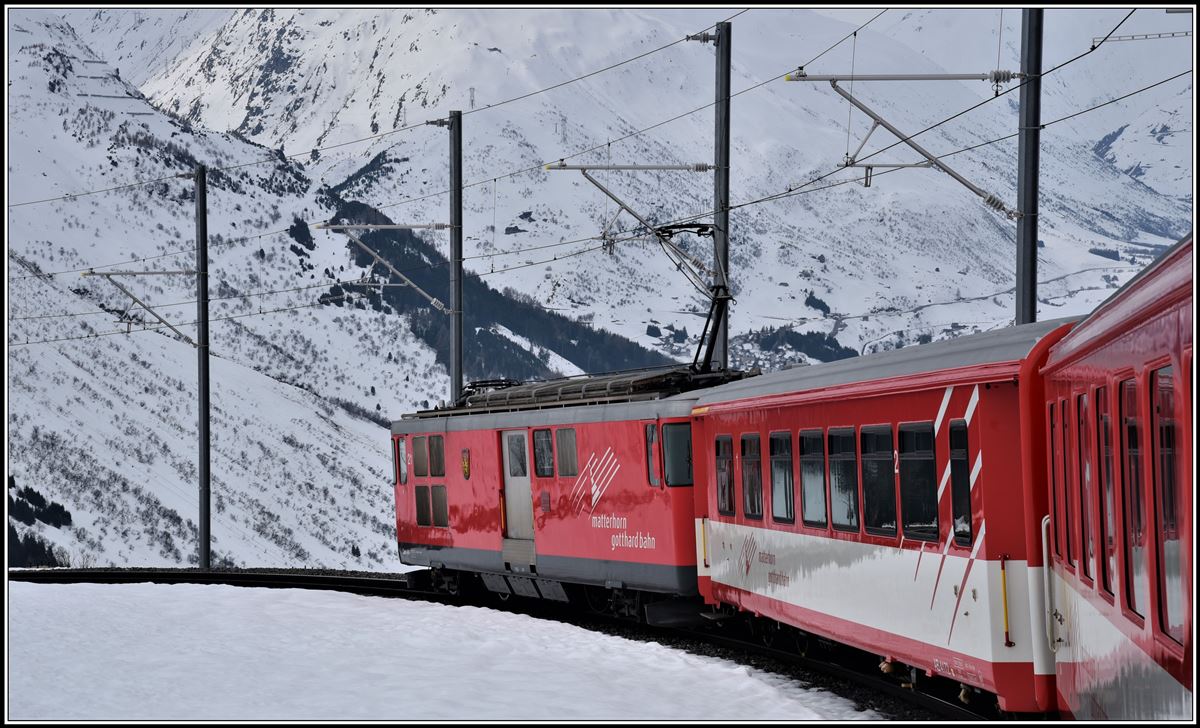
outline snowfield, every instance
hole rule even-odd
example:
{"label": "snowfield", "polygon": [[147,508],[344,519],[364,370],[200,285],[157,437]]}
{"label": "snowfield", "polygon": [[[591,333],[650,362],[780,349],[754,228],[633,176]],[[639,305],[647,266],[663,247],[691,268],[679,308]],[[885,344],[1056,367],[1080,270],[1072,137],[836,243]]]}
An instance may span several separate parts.
{"label": "snowfield", "polygon": [[293,720],[305,719],[446,720],[835,720],[880,718],[832,694],[731,662],[587,631],[577,627],[492,610],[306,590],[252,589],[219,585],[44,585],[15,582],[9,584],[9,718],[16,720]]}

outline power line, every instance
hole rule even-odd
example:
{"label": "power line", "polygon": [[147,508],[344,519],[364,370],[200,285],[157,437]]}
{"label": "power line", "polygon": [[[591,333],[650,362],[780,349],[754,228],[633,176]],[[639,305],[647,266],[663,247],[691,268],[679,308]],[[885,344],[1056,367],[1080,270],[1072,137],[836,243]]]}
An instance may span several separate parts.
{"label": "power line", "polygon": [[[540,162],[536,165],[516,170],[497,176],[482,179],[462,185],[465,189],[543,169],[546,164],[576,158],[622,142],[712,107],[718,102],[715,100],[708,103],[625,135],[566,155],[556,157],[546,162]],[[887,11],[885,9],[818,54],[805,65],[810,64],[852,37]],[[450,189],[404,199],[375,208],[384,209],[449,194]],[[736,97],[759,88],[786,76],[792,69],[788,70],[730,94],[729,99]]]}
{"label": "power line", "polygon": [[[612,143],[619,143],[652,130],[709,108],[715,105],[716,100],[689,111],[667,119],[614,140],[588,148],[572,154],[558,157],[555,161],[559,161],[584,155],[606,147],[610,148]],[[80,272],[96,268],[108,267],[181,254],[195,252],[195,247],[145,258],[139,258],[112,263],[50,273],[33,275],[16,278],[11,280],[23,280],[29,278],[49,276],[65,273]],[[529,172],[543,169],[546,162],[531,167],[520,169],[498,176],[483,179],[462,185],[464,190],[469,188],[513,177]],[[865,28],[885,13],[887,9],[881,11],[851,32],[841,38],[815,56],[807,64],[811,64]],[[447,189],[440,191],[406,199],[374,208],[380,210],[448,194],[451,190]],[[788,72],[784,72],[741,90],[730,95],[730,99],[761,87],[785,76]],[[222,245],[287,232],[287,228],[227,242]],[[741,11],[730,18],[736,17],[747,11]],[[501,105],[494,104],[491,108]],[[307,223],[311,221],[303,221]]]}
{"label": "power line", "polygon": [[[438,117],[431,120],[412,124],[388,131],[344,142],[311,149],[307,151],[288,155],[280,154],[255,161],[221,167],[212,167],[209,171],[228,171],[275,161],[305,157],[315,153],[372,140],[386,136],[423,127],[434,121],[444,121],[449,117]],[[673,42],[603,68],[563,82],[483,107],[465,112],[464,115],[495,108],[568,85],[659,52],[686,40],[686,36]],[[165,177],[135,182],[102,189],[68,194],[55,197],[17,203],[9,203],[8,208],[14,208],[56,201],[68,200],[86,196],[147,185],[176,178],[180,175],[170,175]],[[737,17],[750,9],[746,9],[732,15],[725,22]],[[703,32],[715,27],[714,23],[706,28]]]}

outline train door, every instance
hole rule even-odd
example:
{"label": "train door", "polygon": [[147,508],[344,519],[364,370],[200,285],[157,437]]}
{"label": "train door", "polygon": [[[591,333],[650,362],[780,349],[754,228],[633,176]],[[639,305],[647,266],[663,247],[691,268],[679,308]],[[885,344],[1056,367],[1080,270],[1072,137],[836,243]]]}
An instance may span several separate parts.
{"label": "train door", "polygon": [[507,431],[502,433],[503,443],[504,487],[504,498],[507,539],[532,541],[534,537],[533,515],[528,457],[527,436],[525,431]]}

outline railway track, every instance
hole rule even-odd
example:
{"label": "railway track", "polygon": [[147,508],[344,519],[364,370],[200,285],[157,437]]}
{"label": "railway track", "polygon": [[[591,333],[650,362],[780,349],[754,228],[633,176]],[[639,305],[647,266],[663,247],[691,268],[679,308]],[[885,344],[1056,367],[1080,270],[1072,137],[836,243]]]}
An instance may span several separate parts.
{"label": "railway track", "polygon": [[557,602],[519,598],[502,601],[483,589],[467,589],[456,595],[434,588],[428,571],[383,574],[321,570],[251,569],[216,569],[208,571],[183,568],[92,568],[88,569],[24,569],[8,571],[9,580],[46,584],[101,583],[219,584],[245,587],[325,590],[462,605],[485,606],[526,615],[570,623],[580,627],[640,641],[654,641],[689,652],[732,660],[823,688],[896,719],[927,720],[984,720],[999,717],[994,710],[974,711],[948,696],[939,696],[905,687],[902,681],[879,673],[872,655],[823,649],[823,640],[801,641],[797,633],[781,630],[769,641],[744,622],[717,623],[704,629],[654,627],[624,619],[577,609]]}

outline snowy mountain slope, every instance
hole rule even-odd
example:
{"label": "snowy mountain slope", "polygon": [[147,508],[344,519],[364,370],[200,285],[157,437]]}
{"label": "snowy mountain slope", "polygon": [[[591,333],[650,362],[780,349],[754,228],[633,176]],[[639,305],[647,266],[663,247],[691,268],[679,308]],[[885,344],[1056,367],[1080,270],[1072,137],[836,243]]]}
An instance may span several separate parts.
{"label": "snowy mountain slope", "polygon": [[[64,506],[73,518],[70,527],[53,527],[39,521],[20,532],[33,531],[72,565],[146,565],[195,563],[197,506],[196,358],[194,348],[159,332],[11,348],[8,357],[8,471],[18,488],[28,488]],[[212,525],[214,562],[247,565],[339,566],[386,569],[394,566],[391,477],[386,431],[313,394],[279,382],[220,356],[211,357],[212,437]],[[61,308],[73,298],[65,283],[34,278],[9,284],[13,316]],[[107,330],[110,326],[81,324],[75,332]],[[75,311],[87,310],[83,303],[73,303]],[[318,323],[310,313],[305,324]]]}
{"label": "snowy mountain slope", "polygon": [[[449,383],[428,323],[416,313],[379,305],[372,292],[337,283],[361,278],[368,266],[337,236],[312,237],[302,222],[316,205],[303,167],[236,136],[198,129],[155,110],[54,15],[33,13],[16,17],[10,28],[10,186],[15,207],[9,209],[9,342],[19,344],[99,333],[103,337],[13,348],[9,357],[11,471],[17,475],[14,485],[66,506],[75,523],[65,530],[25,521],[76,562],[154,563],[179,561],[194,554],[195,533],[186,516],[194,511],[194,413],[181,403],[194,400],[194,360],[187,345],[164,333],[122,333],[156,321],[134,309],[131,324],[114,321],[130,302],[105,278],[79,276],[83,269],[181,271],[191,269],[194,228],[191,171],[201,161],[213,167],[269,160],[211,174],[208,191],[214,407],[214,488],[239,524],[217,530],[217,551],[236,563],[340,564],[345,557],[365,566],[394,565],[372,539],[389,544],[391,496],[386,486],[387,434],[377,423],[443,399]],[[193,337],[195,281],[186,274],[116,279]],[[510,343],[511,357],[497,357],[495,366],[527,360],[524,376],[573,366],[549,348],[533,353]],[[651,357],[649,351],[615,340],[588,353],[587,366],[604,369],[617,356]],[[32,205],[23,202],[127,183],[133,179],[161,179],[152,185]],[[529,308],[475,282],[474,292],[492,297],[493,310]],[[120,491],[83,491],[79,473],[95,473]],[[565,319],[558,323],[580,340],[594,333]],[[174,368],[149,367],[159,349],[168,352]],[[433,248],[413,238],[420,262],[432,260]],[[114,530],[113,523],[133,524],[137,512],[145,525]],[[73,269],[77,272],[41,277],[33,274]]]}
{"label": "snowy mountain slope", "polygon": [[[493,182],[491,178],[598,145],[602,149],[571,161],[677,163],[711,159],[712,118],[707,109],[610,147],[605,143],[706,103],[712,96],[712,48],[689,42],[562,88],[489,110],[487,104],[561,82],[697,31],[735,11],[678,11],[269,11],[236,13],[204,32],[172,63],[162,64],[142,88],[156,103],[212,128],[235,129],[264,144],[291,152],[382,133],[469,106],[473,87],[477,111],[464,117],[465,181],[482,183],[464,190],[468,256],[596,235],[616,209],[575,173],[535,171]],[[960,320],[1000,326],[1010,318],[1014,227],[947,176],[926,170],[906,170],[877,179],[869,190],[850,184],[733,212],[734,334],[789,322],[799,330],[833,333],[856,350],[880,338],[894,346],[904,332],[940,334]],[[1134,129],[1183,129],[1190,116],[1190,78],[1144,95],[1048,129],[1043,138],[1042,278],[1070,277],[1045,291],[1044,314],[1082,313],[1151,258],[1147,253],[1187,231],[1191,215],[1189,145],[1143,149],[1120,139],[1101,154],[1097,145],[1134,115]],[[646,335],[647,326],[701,329],[704,303],[653,248],[630,242],[611,255],[588,255],[504,273],[505,285],[675,356],[674,343]],[[848,145],[856,146],[869,124],[856,112],[846,141],[847,105],[827,85],[775,82],[733,100],[733,203],[771,194],[834,169]],[[440,129],[422,127],[319,153],[309,167],[316,184],[345,185],[340,192],[411,223],[445,219],[445,196],[403,202],[447,188],[446,138]],[[995,64],[996,11],[895,11],[819,60],[809,72],[862,71],[898,68],[919,72],[987,70]],[[803,63],[855,27],[841,19],[812,11],[754,9],[734,20],[734,90],[742,89]],[[1150,59],[1132,43],[1113,44],[1047,78],[1043,116],[1054,118],[1140,87],[1188,66],[1189,58],[1172,45]],[[855,94],[904,130],[917,131],[991,94],[988,83],[857,84]],[[601,173],[601,180],[659,222],[711,209],[709,175]],[[922,144],[941,153],[1009,134],[1016,126],[1016,93],[925,135]],[[1121,18],[1115,11],[1052,11],[1047,18],[1048,63],[1076,55]],[[953,158],[953,167],[1011,204],[1016,200],[1014,139]],[[481,272],[552,258],[530,252],[467,261]],[[1002,65],[1017,69],[1019,14],[1008,12]],[[901,146],[878,157],[882,161],[911,161],[916,156]],[[1090,250],[1117,251],[1121,264],[1093,272],[1108,261]],[[895,140],[877,131],[863,156]],[[960,300],[995,292],[996,302]],[[693,240],[692,249],[707,254],[708,240]],[[804,305],[813,294],[830,312]],[[369,161],[376,174],[355,175]]]}

